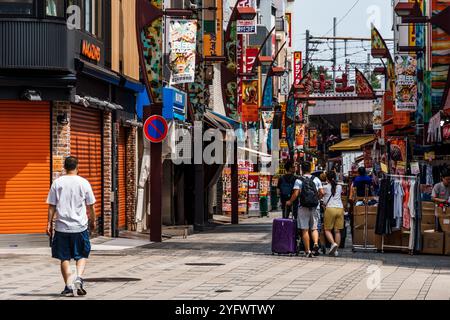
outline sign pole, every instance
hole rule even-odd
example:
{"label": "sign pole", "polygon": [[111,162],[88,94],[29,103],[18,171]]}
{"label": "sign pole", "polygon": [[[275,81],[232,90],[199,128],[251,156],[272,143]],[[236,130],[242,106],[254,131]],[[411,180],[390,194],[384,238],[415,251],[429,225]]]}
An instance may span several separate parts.
{"label": "sign pole", "polygon": [[[162,165],[162,143],[151,143],[150,150],[151,159],[150,174],[150,213],[150,242],[162,242],[162,192],[161,188],[162,182],[162,174],[163,170]],[[162,103],[158,103],[151,106],[150,115],[161,115],[162,111]]]}

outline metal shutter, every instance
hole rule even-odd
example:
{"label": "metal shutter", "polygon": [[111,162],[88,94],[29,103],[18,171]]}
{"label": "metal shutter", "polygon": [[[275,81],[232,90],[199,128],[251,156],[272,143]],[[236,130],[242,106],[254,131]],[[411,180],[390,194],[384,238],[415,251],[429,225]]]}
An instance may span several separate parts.
{"label": "metal shutter", "polygon": [[12,102],[0,102],[0,234],[28,234],[45,233],[47,224],[47,207],[46,200],[50,186],[51,179],[50,162],[51,145],[50,106],[48,102],[41,102],[31,103],[16,101]]}
{"label": "metal shutter", "polygon": [[126,132],[124,127],[120,127],[118,139],[118,210],[119,216],[118,225],[119,229],[126,229]]}
{"label": "metal shutter", "polygon": [[103,200],[102,193],[102,145],[102,113],[97,110],[89,109],[84,107],[72,106],[71,119],[71,155],[77,157],[79,161],[79,175],[89,181],[92,187],[96,200],[95,209],[97,217],[102,215],[102,204]]}

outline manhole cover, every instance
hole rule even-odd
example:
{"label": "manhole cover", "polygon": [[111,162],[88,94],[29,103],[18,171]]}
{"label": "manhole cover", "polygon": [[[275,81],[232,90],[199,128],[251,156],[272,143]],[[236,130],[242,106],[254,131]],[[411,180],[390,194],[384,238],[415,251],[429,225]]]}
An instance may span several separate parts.
{"label": "manhole cover", "polygon": [[187,263],[184,265],[193,266],[222,266],[225,264],[219,263]]}
{"label": "manhole cover", "polygon": [[228,293],[233,291],[230,290],[218,290],[214,292],[218,293]]}
{"label": "manhole cover", "polygon": [[138,278],[122,278],[116,277],[118,278],[96,278],[84,279],[84,282],[88,282],[92,283],[97,282],[137,282],[142,280]]}

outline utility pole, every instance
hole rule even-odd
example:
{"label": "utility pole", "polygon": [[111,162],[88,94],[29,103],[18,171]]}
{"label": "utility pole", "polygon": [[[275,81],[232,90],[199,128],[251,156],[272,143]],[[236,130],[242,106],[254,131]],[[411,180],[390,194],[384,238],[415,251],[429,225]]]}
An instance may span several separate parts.
{"label": "utility pole", "polygon": [[333,19],[333,38],[334,36],[333,43],[333,88],[337,87],[336,86],[336,62],[337,64],[336,57],[336,41],[335,37],[336,37],[337,18],[335,16]]}
{"label": "utility pole", "polygon": [[303,75],[306,76],[306,74],[309,70],[309,52],[310,31],[308,30],[306,30],[306,42],[305,59],[305,66],[303,70]]}

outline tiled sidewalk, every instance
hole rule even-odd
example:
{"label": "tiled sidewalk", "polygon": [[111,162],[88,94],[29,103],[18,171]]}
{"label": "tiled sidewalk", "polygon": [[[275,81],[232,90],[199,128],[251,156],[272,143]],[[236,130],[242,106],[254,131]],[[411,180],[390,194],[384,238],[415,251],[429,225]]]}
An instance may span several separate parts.
{"label": "tiled sidewalk", "polygon": [[[154,243],[135,248],[146,241],[136,240],[135,244],[119,239],[122,243],[116,243],[116,248],[108,246],[108,242],[102,244],[107,250],[94,250],[88,266],[86,275],[88,296],[80,299],[196,299],[236,299],[240,300],[297,299],[450,299],[450,257],[420,256],[413,257],[401,254],[385,254],[353,253],[347,248],[338,259],[324,256],[314,259],[299,257],[272,256],[270,247],[271,237],[271,218],[252,218],[243,220],[239,226],[217,225],[187,238],[175,237],[158,244]],[[46,255],[29,252],[21,254],[8,254],[0,251],[0,299],[64,299],[57,295],[63,288],[58,263]],[[377,279],[381,280],[377,287]]]}

